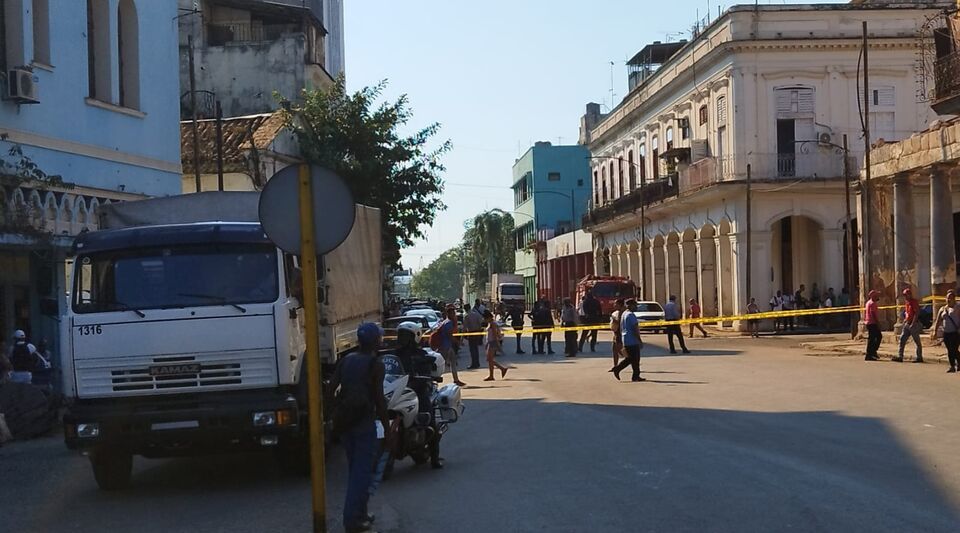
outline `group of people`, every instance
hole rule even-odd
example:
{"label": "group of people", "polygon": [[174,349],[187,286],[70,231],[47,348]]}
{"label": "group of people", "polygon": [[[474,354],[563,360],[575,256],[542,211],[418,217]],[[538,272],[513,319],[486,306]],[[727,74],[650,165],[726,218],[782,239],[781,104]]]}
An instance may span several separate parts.
{"label": "group of people", "polygon": [[[930,335],[934,339],[941,338],[947,353],[949,366],[947,373],[960,373],[960,303],[957,302],[956,291],[951,289],[946,294],[945,303],[936,312]],[[916,348],[914,362],[923,363],[923,348],[921,338],[923,326],[920,316],[920,304],[910,288],[906,288],[900,293],[904,301],[898,355],[892,359],[896,362],[903,362],[906,345],[913,339]],[[878,351],[882,341],[880,307],[881,292],[872,289],[864,306],[864,321],[868,335],[865,358],[868,361],[879,361]]]}
{"label": "group of people", "polygon": [[[769,305],[771,311],[786,311],[840,307],[845,307],[851,304],[850,294],[846,287],[842,288],[838,295],[833,287],[829,287],[825,292],[821,292],[817,283],[813,283],[808,295],[805,284],[801,284],[795,292],[778,290],[770,300]],[[831,327],[837,321],[834,315],[820,316],[816,314],[803,318],[808,327]],[[774,332],[794,331],[797,323],[796,317],[791,317],[774,318]],[[758,327],[751,327],[750,331],[753,336],[758,336]],[[754,312],[749,309],[750,305],[756,305],[752,298],[748,308],[748,313],[759,312],[759,308]],[[757,322],[751,322],[751,326],[758,326]]]}

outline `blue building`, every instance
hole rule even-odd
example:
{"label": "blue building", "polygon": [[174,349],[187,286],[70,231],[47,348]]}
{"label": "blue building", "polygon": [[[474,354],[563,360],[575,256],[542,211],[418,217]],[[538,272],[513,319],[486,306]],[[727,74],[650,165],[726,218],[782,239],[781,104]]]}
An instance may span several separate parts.
{"label": "blue building", "polygon": [[56,340],[56,320],[45,315],[55,301],[61,310],[65,304],[64,259],[72,236],[85,229],[97,229],[96,208],[105,203],[181,193],[177,11],[177,0],[0,0],[0,153],[0,339],[8,341],[14,329],[24,329],[35,340]]}
{"label": "blue building", "polygon": [[591,195],[589,152],[583,145],[555,146],[548,142],[538,142],[518,159],[513,166],[514,218],[515,227],[516,273],[524,276],[527,300],[531,302],[541,293],[537,284],[538,272],[537,247],[551,238],[580,228],[583,215],[588,211]]}

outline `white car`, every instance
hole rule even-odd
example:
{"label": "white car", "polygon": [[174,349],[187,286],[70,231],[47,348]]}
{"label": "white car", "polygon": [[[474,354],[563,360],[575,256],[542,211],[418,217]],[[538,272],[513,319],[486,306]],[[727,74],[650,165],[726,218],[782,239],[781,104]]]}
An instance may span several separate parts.
{"label": "white car", "polygon": [[665,319],[665,314],[663,308],[658,302],[652,301],[641,301],[637,303],[637,309],[634,313],[638,320],[639,325],[641,329],[651,329],[655,331],[664,329],[663,326],[645,326],[643,322],[661,321]]}
{"label": "white car", "polygon": [[413,309],[407,311],[403,316],[422,317],[427,318],[431,328],[441,321],[441,318],[438,312],[432,309]]}

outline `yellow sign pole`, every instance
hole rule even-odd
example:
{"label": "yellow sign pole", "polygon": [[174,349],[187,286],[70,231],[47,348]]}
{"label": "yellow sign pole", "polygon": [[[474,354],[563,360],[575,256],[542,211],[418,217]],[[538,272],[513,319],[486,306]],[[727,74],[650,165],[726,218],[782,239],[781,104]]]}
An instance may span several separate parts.
{"label": "yellow sign pole", "polygon": [[313,532],[326,532],[325,493],[325,472],[323,418],[323,396],[321,388],[321,374],[319,352],[319,323],[316,246],[314,228],[313,197],[310,165],[302,164],[299,168],[299,207],[301,231],[301,261],[303,285],[306,345],[305,360],[307,367],[309,440],[312,490]]}

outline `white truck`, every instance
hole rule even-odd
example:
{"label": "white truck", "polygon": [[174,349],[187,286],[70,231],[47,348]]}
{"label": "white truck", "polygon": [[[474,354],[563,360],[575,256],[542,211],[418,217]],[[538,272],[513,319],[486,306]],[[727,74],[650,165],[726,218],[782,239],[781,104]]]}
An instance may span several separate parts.
{"label": "white truck", "polygon": [[[100,209],[101,231],[80,234],[75,241],[69,305],[61,319],[64,389],[69,404],[64,419],[66,445],[89,455],[97,483],[103,489],[121,488],[129,482],[133,455],[157,457],[273,447],[283,459],[302,458],[306,434],[305,345],[299,261],[278,249],[266,237],[257,219],[258,193],[213,192],[117,204]],[[362,321],[380,321],[382,312],[381,226],[379,210],[358,205],[355,226],[345,242],[319,262],[321,295],[320,354],[323,365],[334,365],[339,355],[354,347],[356,326]]]}
{"label": "white truck", "polygon": [[524,281],[523,276],[517,274],[503,273],[494,273],[491,277],[491,298],[492,302],[501,301],[508,308],[515,306],[525,308],[526,303]]}

